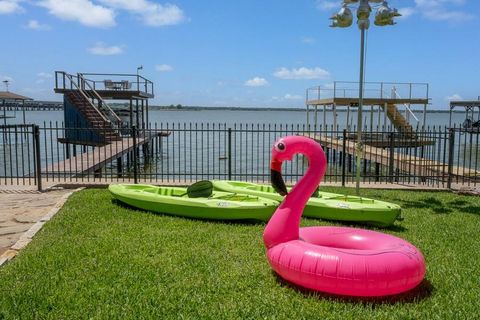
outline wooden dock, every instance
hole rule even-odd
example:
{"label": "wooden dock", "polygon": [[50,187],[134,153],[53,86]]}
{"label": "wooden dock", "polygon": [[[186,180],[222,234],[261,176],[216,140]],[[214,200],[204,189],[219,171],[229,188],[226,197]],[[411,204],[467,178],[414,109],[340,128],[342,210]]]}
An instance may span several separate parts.
{"label": "wooden dock", "polygon": [[[73,177],[83,174],[94,172],[98,172],[108,164],[122,158],[123,156],[133,152],[134,148],[133,138],[129,137],[130,138],[123,138],[119,141],[115,141],[109,144],[95,148],[91,151],[73,156],[63,161],[52,164],[42,169],[42,174],[49,175],[59,175]],[[138,137],[136,140],[136,147],[138,148],[150,142],[155,138],[164,136],[166,133],[157,133],[146,137]]]}
{"label": "wooden dock", "polygon": [[[431,177],[446,178],[449,174],[448,164],[411,155],[401,154],[390,150],[368,145],[364,145],[362,158],[368,161],[397,169],[400,171],[408,172],[413,175],[420,177]],[[323,146],[337,151],[338,152],[343,152],[344,144],[344,140],[318,135],[310,135],[310,137],[317,141]],[[476,179],[480,179],[480,171],[476,171],[472,169],[456,166],[452,166],[451,174],[453,179],[459,178]],[[345,153],[354,156],[356,153],[356,142],[349,140],[345,140]]]}

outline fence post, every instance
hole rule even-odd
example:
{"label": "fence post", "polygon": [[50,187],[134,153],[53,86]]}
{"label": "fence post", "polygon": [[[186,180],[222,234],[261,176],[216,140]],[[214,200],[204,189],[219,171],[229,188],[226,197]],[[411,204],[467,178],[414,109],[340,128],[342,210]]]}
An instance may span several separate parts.
{"label": "fence post", "polygon": [[455,132],[454,130],[450,128],[449,133],[449,145],[448,164],[448,172],[447,189],[451,189],[452,180],[453,176],[453,160],[454,154],[455,136]]}
{"label": "fence post", "polygon": [[228,128],[228,180],[232,180],[232,129],[230,128]]}
{"label": "fence post", "polygon": [[40,133],[39,126],[37,125],[33,125],[34,140],[35,150],[35,164],[36,172],[37,188],[38,191],[42,191],[41,165],[40,146]]}
{"label": "fence post", "polygon": [[137,184],[138,182],[137,162],[138,153],[137,150],[137,129],[135,125],[134,125],[130,128],[132,128],[133,148],[133,167],[134,179],[134,183]]}
{"label": "fence post", "polygon": [[346,183],[346,143],[347,131],[345,128],[343,131],[343,136],[342,155],[342,187],[345,187]]}
{"label": "fence post", "polygon": [[389,182],[392,183],[393,183],[394,179],[394,132],[390,132],[389,135]]}

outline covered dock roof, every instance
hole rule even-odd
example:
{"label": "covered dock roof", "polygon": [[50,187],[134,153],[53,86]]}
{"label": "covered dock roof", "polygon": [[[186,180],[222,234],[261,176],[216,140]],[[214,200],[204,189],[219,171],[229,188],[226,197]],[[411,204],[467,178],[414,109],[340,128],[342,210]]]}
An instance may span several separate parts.
{"label": "covered dock roof", "polygon": [[7,91],[0,91],[0,100],[20,101],[29,101],[33,100],[32,98],[24,96]]}

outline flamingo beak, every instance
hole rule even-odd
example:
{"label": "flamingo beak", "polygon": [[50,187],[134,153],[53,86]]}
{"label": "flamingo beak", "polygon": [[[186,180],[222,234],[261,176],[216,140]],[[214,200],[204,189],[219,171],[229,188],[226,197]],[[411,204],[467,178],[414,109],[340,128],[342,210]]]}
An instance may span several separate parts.
{"label": "flamingo beak", "polygon": [[285,197],[288,193],[288,191],[285,184],[282,176],[281,171],[282,162],[279,161],[275,159],[271,161],[271,183],[276,192]]}

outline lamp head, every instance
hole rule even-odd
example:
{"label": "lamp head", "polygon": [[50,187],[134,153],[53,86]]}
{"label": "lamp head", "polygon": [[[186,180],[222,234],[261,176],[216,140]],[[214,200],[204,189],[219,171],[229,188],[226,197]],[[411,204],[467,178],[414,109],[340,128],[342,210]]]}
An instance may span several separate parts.
{"label": "lamp head", "polygon": [[349,27],[352,25],[353,21],[353,16],[351,11],[348,7],[346,3],[345,2],[339,12],[331,17],[330,19],[333,20],[331,25],[329,26],[332,27],[339,27],[344,28]]}
{"label": "lamp head", "polygon": [[375,25],[380,26],[394,25],[396,23],[393,21],[394,17],[398,17],[401,16],[397,9],[393,9],[389,7],[387,2],[383,0],[382,4],[377,10],[375,17]]}

